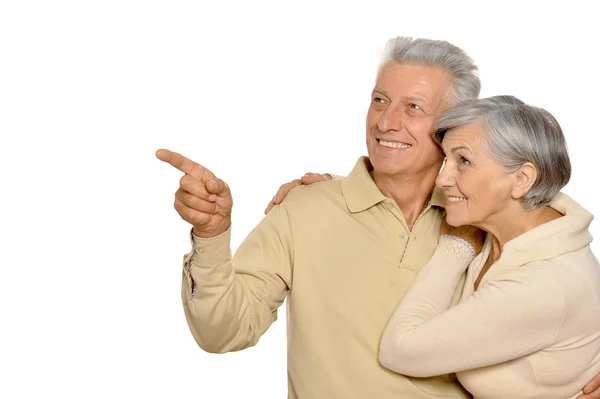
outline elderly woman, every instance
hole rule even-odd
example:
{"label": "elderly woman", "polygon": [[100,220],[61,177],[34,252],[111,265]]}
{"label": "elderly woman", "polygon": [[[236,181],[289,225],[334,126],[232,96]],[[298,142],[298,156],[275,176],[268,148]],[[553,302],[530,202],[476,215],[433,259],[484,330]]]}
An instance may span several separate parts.
{"label": "elderly woman", "polygon": [[[571,170],[565,141],[559,124],[547,111],[524,104],[514,97],[502,96],[462,103],[444,114],[437,123],[433,134],[434,140],[442,146],[447,159],[436,183],[446,194],[447,223],[452,226],[473,225],[488,233],[480,253],[464,240],[445,234],[440,237],[437,249],[391,317],[382,337],[379,363],[392,370],[409,376],[424,377],[455,372],[462,385],[477,398],[576,398],[584,385],[600,371],[600,267],[589,246],[592,239],[588,229],[593,216],[560,190],[569,181]],[[453,293],[466,269],[467,277],[460,302],[450,308]]]}

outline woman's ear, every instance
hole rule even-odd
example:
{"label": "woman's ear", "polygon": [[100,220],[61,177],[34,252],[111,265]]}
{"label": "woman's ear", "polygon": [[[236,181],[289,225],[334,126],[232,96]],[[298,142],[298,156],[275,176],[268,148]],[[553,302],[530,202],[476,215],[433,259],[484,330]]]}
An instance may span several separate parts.
{"label": "woman's ear", "polygon": [[537,177],[537,170],[534,164],[530,162],[526,162],[515,172],[516,182],[511,194],[513,198],[518,199],[522,198],[531,188],[536,181]]}

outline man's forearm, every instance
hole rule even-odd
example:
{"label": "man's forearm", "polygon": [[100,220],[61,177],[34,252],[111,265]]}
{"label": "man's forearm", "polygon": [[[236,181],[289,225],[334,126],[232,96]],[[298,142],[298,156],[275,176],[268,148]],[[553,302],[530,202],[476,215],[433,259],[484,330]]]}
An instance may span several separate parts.
{"label": "man's forearm", "polygon": [[278,210],[263,220],[241,245],[233,260],[230,248],[230,231],[213,238],[205,239],[194,237],[193,252],[185,258],[182,286],[182,297],[186,318],[190,329],[199,346],[208,352],[219,353],[240,350],[256,344],[261,336],[276,319],[276,311],[285,298],[291,276],[291,264],[288,257],[280,255],[286,253],[285,249],[279,247],[274,252],[265,247],[265,243],[286,242],[285,235],[287,220],[281,221],[282,210]]}

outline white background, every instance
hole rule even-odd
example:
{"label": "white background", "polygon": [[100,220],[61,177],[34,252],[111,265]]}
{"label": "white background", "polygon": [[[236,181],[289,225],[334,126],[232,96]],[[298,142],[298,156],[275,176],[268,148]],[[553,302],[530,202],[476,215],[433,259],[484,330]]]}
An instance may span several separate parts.
{"label": "white background", "polygon": [[[229,183],[234,193],[234,249],[261,218],[263,209],[280,185],[309,171],[346,174],[364,152],[364,122],[379,57],[387,39],[400,35],[445,39],[465,49],[480,67],[484,95],[511,94],[553,112],[563,127],[572,155],[573,177],[565,190],[592,212],[600,215],[597,187],[598,137],[598,22],[589,2],[429,2],[314,2],[84,1],[15,1],[0,2],[0,310],[0,398],[58,397],[63,398],[284,398],[286,391],[285,310],[256,347],[235,354],[211,355],[200,351],[187,329],[180,301],[181,257],[189,249],[188,226],[176,215],[171,202],[181,174],[153,157],[156,148],[170,148],[204,164]],[[591,232],[599,238],[600,225],[595,221]],[[598,240],[592,248],[600,254]]]}

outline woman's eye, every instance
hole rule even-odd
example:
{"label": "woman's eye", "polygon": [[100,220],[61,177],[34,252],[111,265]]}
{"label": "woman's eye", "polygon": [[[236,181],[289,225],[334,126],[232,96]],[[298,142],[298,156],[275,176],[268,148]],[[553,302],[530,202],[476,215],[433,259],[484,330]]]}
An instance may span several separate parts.
{"label": "woman's eye", "polygon": [[470,161],[465,158],[462,156],[460,156],[459,161],[462,165],[466,165],[470,164]]}

